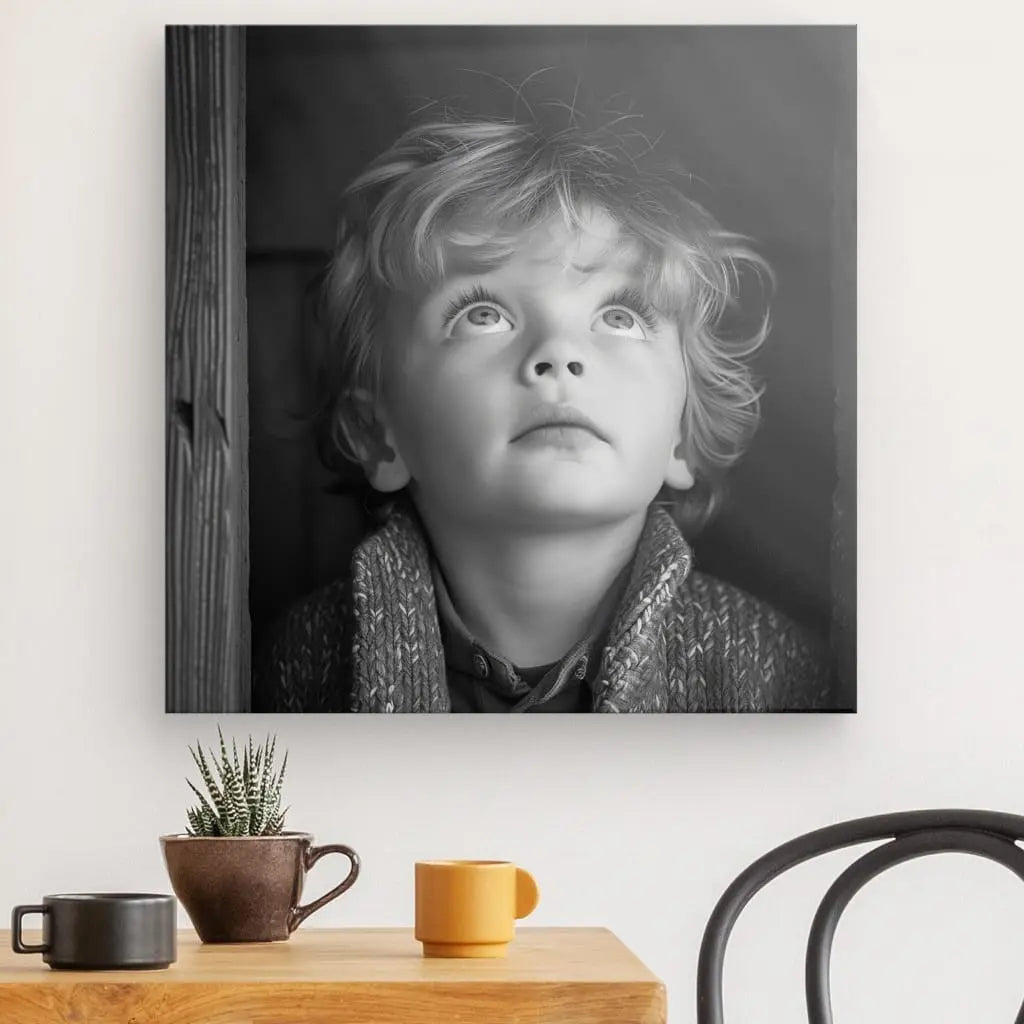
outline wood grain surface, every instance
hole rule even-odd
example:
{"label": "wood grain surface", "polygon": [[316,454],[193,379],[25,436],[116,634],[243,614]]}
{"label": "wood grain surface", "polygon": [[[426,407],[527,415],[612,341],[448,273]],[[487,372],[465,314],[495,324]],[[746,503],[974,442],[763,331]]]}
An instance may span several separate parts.
{"label": "wood grain surface", "polygon": [[[520,928],[505,960],[425,960],[410,929],[300,929],[287,942],[224,946],[201,944],[192,932],[179,932],[177,962],[165,971],[54,972],[38,957],[13,954],[8,931],[0,935],[0,1020],[7,1024],[39,1024],[63,1021],[79,1024],[333,1024],[597,1024],[664,1024],[667,1015],[664,985],[608,930],[587,928]],[[27,942],[39,939],[26,932]]]}
{"label": "wood grain surface", "polygon": [[239,712],[250,710],[250,639],[248,609],[248,408],[245,305],[245,227],[244,156],[245,152],[244,29],[226,26],[168,26],[166,40],[166,278],[167,667],[166,710],[170,712]]}

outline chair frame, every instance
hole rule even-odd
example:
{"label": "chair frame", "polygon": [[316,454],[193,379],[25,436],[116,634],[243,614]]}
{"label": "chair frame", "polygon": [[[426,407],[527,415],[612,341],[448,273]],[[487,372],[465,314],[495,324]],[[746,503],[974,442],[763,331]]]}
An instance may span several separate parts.
{"label": "chair frame", "polygon": [[[697,981],[697,1024],[724,1024],[722,985],[725,950],[733,927],[742,910],[756,893],[785,871],[816,856],[867,841],[891,840],[861,856],[838,877],[821,901],[809,932],[805,964],[805,989],[809,1024],[832,1024],[830,961],[834,935],[841,915],[855,894],[870,880],[892,866],[925,855],[948,852],[968,853],[1001,863],[1024,881],[1024,850],[1015,844],[1024,838],[1024,816],[984,810],[937,809],[892,813],[857,819],[818,829],[785,843],[758,859],[738,876],[719,899],[706,926],[700,950]],[[1015,1023],[1024,1024],[1024,1002]]]}

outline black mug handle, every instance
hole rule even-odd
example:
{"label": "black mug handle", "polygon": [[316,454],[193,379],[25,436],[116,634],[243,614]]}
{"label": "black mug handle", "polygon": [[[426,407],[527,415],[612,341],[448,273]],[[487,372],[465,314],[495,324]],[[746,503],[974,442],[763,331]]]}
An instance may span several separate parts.
{"label": "black mug handle", "polygon": [[29,945],[25,944],[22,939],[22,921],[25,915],[36,913],[45,915],[49,912],[48,908],[42,905],[20,905],[13,908],[11,919],[11,934],[12,948],[14,952],[27,954],[44,953],[49,950],[49,944]]}

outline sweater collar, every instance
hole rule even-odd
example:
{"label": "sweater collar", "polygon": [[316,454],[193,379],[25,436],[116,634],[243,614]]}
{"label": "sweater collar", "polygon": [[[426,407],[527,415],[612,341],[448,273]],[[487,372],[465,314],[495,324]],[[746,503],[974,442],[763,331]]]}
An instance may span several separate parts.
{"label": "sweater collar", "polygon": [[[413,508],[397,505],[382,527],[359,544],[353,556],[352,572],[355,625],[353,640],[353,711],[450,711],[429,547]],[[593,686],[595,711],[658,710],[664,705],[667,673],[663,630],[659,628],[675,593],[691,570],[692,551],[668,511],[653,506],[644,525],[626,588],[612,616],[600,670]]]}
{"label": "sweater collar", "polygon": [[652,506],[639,542],[629,581],[612,620],[599,674],[594,686],[595,710],[615,712],[632,711],[665,711],[668,703],[668,661],[664,623],[675,595],[692,569],[692,551],[667,509]]}
{"label": "sweater collar", "polygon": [[450,706],[430,566],[429,549],[413,509],[397,504],[384,525],[356,546],[352,560],[352,591],[354,622],[352,649],[352,710],[381,712],[450,711]]}

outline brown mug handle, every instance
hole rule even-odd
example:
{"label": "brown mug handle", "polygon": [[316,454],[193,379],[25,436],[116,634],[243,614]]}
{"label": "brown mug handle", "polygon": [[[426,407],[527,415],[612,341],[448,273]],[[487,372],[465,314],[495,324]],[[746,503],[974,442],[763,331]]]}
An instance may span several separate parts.
{"label": "brown mug handle", "polygon": [[322,857],[331,853],[342,853],[350,859],[351,867],[345,879],[338,885],[310,904],[297,906],[292,909],[289,915],[288,930],[291,934],[310,915],[349,889],[357,879],[360,868],[360,862],[357,853],[348,846],[341,844],[328,844],[320,847],[311,846],[306,849],[304,855],[304,870],[308,871]]}
{"label": "brown mug handle", "polygon": [[29,945],[24,943],[22,933],[22,926],[23,918],[29,914],[39,914],[44,915],[49,912],[48,907],[41,905],[18,905],[13,908],[11,920],[11,936],[12,948],[15,953],[46,953],[50,948],[48,944]]}

